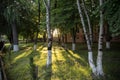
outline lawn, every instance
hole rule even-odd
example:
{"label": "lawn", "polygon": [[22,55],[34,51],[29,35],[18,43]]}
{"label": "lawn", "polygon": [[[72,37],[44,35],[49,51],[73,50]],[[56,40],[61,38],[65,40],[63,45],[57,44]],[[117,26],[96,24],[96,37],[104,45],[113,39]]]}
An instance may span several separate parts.
{"label": "lawn", "polygon": [[[91,71],[88,64],[87,57],[87,49],[86,44],[83,43],[77,44],[77,50],[75,51],[70,50],[71,48],[71,44],[67,44],[67,48],[69,48],[66,50],[60,46],[56,43],[53,44],[52,55],[52,66],[47,69],[46,67],[47,49],[47,45],[43,43],[39,43],[38,46],[37,51],[33,51],[33,44],[20,44],[20,51],[15,53],[11,51],[12,52],[8,54],[8,53],[4,56],[5,66],[8,78],[8,80],[32,80],[32,76],[31,59],[32,56],[33,60],[33,64],[37,66],[38,68],[38,80],[93,80],[91,75]],[[103,66],[106,77],[104,78],[107,80],[119,80],[120,72],[119,67],[120,69],[120,62],[119,64],[120,58],[120,53],[119,48],[120,50],[120,46],[117,42],[115,45],[115,42],[112,46],[112,47],[110,50],[104,49],[103,62]],[[94,47],[93,45],[94,53],[94,59],[96,59],[97,48],[96,43]]]}

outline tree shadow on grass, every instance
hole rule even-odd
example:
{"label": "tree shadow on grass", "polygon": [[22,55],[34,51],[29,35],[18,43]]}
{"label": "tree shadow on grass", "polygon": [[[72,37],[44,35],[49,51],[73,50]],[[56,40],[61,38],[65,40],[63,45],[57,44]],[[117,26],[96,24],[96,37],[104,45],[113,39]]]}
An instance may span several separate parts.
{"label": "tree shadow on grass", "polygon": [[[39,72],[38,72],[38,79],[37,80],[51,80],[51,76],[52,76],[52,64],[49,67],[46,66],[46,58],[47,58],[47,54],[44,53],[44,51],[47,51],[47,49],[45,47],[47,46],[43,45],[41,46],[37,49],[39,51],[39,55],[36,56],[36,65],[38,65],[38,67],[39,69],[38,70]],[[44,49],[45,48],[45,49]]]}
{"label": "tree shadow on grass", "polygon": [[39,51],[37,51],[33,50],[33,52],[32,50],[30,54],[29,52],[29,55],[27,57],[29,61],[28,60],[30,73],[32,80],[38,80],[38,67],[34,62],[34,58],[36,57],[40,57]]}
{"label": "tree shadow on grass", "polygon": [[[40,52],[38,51],[40,51],[45,47],[43,46],[38,47],[38,50],[33,50],[32,47],[28,47],[28,45],[26,49],[26,47],[22,47],[21,49],[15,58],[19,59],[23,57],[29,57],[37,55],[35,56],[40,57],[40,54],[39,56]],[[19,54],[19,55],[18,56],[18,54]]]}
{"label": "tree shadow on grass", "polygon": [[[55,53],[59,50],[55,49],[54,48],[54,53],[53,53],[56,59],[53,64],[56,65],[55,68],[53,75],[54,74],[53,76],[57,78],[55,79],[64,80],[92,80],[89,78],[88,71],[86,71],[88,67],[87,66],[87,62],[82,59],[81,57],[77,56],[77,57],[73,55],[75,54],[70,54],[72,53],[67,50],[64,50],[62,47],[62,50],[60,46],[60,50],[59,53]],[[60,57],[58,56],[62,56],[62,58]],[[62,55],[59,55],[60,54]]]}
{"label": "tree shadow on grass", "polygon": [[[77,62],[82,65],[85,66],[87,66],[87,62],[85,58],[86,58],[85,55],[83,56],[82,57],[79,53],[75,53],[75,51],[66,50],[66,51],[68,54],[70,56],[75,59],[75,62]],[[75,54],[78,56],[80,57],[75,57],[74,55]]]}

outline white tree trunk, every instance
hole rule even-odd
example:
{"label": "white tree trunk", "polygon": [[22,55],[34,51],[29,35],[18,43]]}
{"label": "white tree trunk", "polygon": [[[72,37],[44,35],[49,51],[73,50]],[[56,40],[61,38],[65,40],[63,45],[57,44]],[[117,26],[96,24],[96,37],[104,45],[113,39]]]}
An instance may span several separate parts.
{"label": "white tree trunk", "polygon": [[88,24],[89,32],[90,44],[92,44],[92,32],[90,19],[88,15],[88,13],[85,6],[84,1],[85,0],[82,0],[83,7],[87,20]]}
{"label": "white tree trunk", "polygon": [[[104,74],[102,66],[102,58],[103,50],[102,52],[103,47],[102,49],[103,41],[103,14],[101,9],[100,12],[100,22],[99,35],[98,47],[98,51],[97,62],[97,75],[100,76],[104,76]],[[103,3],[103,1],[102,0],[98,0],[100,1],[100,7]]]}
{"label": "white tree trunk", "polygon": [[102,66],[102,56],[103,52],[102,51],[98,51],[97,62],[97,76],[104,76],[104,74]]}
{"label": "white tree trunk", "polygon": [[106,48],[109,49],[110,49],[110,41],[107,41],[106,44]]}
{"label": "white tree trunk", "polygon": [[76,44],[74,43],[72,43],[72,50],[74,51],[76,47]]}
{"label": "white tree trunk", "polygon": [[15,21],[14,21],[11,26],[12,26],[12,30],[13,40],[13,51],[18,51],[19,50],[18,41],[18,35],[16,25]]}
{"label": "white tree trunk", "polygon": [[19,49],[18,45],[13,45],[13,51],[15,51],[15,52],[19,50]]}
{"label": "white tree trunk", "polygon": [[83,29],[85,36],[86,40],[88,49],[88,58],[89,64],[91,68],[94,75],[96,75],[96,68],[94,64],[92,54],[92,50],[91,46],[90,41],[87,34],[84,21],[81,9],[80,5],[79,0],[77,0],[77,4],[79,13],[81,20],[83,28]]}
{"label": "white tree trunk", "polygon": [[50,0],[47,0],[47,3],[46,0],[43,0],[46,8],[46,24],[47,28],[48,40],[48,50],[47,63],[47,67],[49,67],[49,66],[52,62],[51,63],[52,59],[52,50],[51,52],[52,46],[52,37],[51,33],[50,20]]}
{"label": "white tree trunk", "polygon": [[93,57],[93,52],[88,52],[88,56],[89,64],[91,68],[93,73],[96,75],[96,68],[94,64]]}

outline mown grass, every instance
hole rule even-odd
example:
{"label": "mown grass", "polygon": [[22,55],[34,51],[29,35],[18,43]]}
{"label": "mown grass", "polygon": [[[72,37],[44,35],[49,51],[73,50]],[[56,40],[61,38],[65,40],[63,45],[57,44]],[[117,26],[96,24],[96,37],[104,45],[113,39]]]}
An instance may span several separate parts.
{"label": "mown grass", "polygon": [[[42,43],[41,43],[37,45],[39,46],[38,47],[37,51],[33,51],[33,44],[20,44],[20,51],[15,53],[13,52],[10,54],[6,54],[4,60],[5,60],[5,64],[7,75],[9,79],[7,80],[33,80],[30,63],[30,57],[33,57],[34,63],[37,67],[38,65],[38,80],[93,80],[90,69],[88,65],[87,56],[87,49],[86,44],[77,44],[77,48],[76,51],[69,50],[71,49],[71,44],[67,44],[67,50],[59,46],[55,43],[53,44],[52,55],[52,67],[46,68],[47,49],[46,44]],[[119,68],[120,66],[120,62],[119,64],[120,58],[120,53],[119,48],[120,50],[120,45],[117,44],[113,44],[111,49],[110,50],[104,49],[103,62],[103,66],[106,78],[104,79],[109,80],[119,80],[120,72]],[[97,51],[97,45],[93,46],[94,52],[94,60],[96,59]],[[11,56],[9,57],[8,55],[9,55]]]}

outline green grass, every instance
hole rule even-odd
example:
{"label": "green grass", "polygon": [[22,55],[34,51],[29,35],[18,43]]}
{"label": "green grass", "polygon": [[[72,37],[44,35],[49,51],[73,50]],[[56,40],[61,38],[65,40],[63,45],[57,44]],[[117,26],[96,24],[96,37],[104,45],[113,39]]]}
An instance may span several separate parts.
{"label": "green grass", "polygon": [[[32,78],[30,62],[30,57],[35,57],[33,58],[35,66],[38,66],[38,80],[93,80],[92,78],[90,69],[88,65],[87,56],[87,49],[86,44],[77,44],[77,50],[75,51],[70,50],[71,48],[71,44],[67,44],[68,51],[59,46],[55,43],[53,44],[52,55],[52,66],[47,69],[46,67],[47,49],[46,44],[41,43],[41,44],[38,45],[38,47],[37,51],[33,51],[33,44],[20,44],[20,51],[15,53],[13,52],[12,51],[9,58],[8,54],[9,56],[8,52],[5,56],[4,61],[5,59],[5,64],[7,75],[9,79],[7,80],[33,80]],[[120,50],[120,45],[116,44],[113,44],[111,49],[109,50],[104,49],[103,62],[103,66],[106,77],[106,80],[119,80],[120,72],[119,67],[120,69],[120,62],[119,64],[120,58],[120,53],[119,48]],[[95,43],[95,48],[93,45],[94,53],[94,60],[96,59],[97,51],[97,47]]]}

